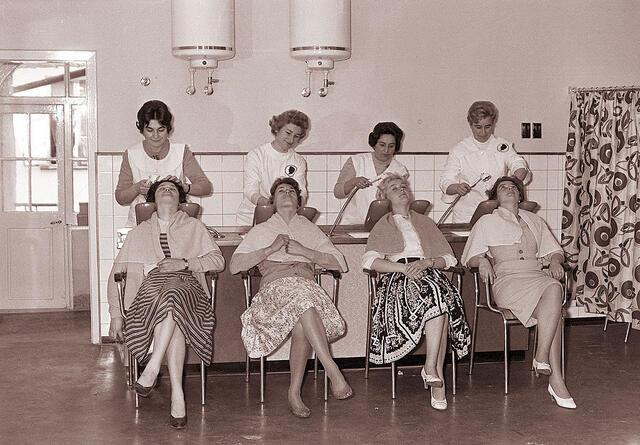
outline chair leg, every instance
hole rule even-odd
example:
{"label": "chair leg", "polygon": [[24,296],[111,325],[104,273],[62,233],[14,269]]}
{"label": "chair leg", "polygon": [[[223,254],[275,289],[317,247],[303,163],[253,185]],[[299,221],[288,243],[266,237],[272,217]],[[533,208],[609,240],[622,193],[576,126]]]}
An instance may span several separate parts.
{"label": "chair leg", "polygon": [[248,383],[249,383],[250,377],[250,358],[248,354],[246,354],[245,371],[245,382]]}
{"label": "chair leg", "polygon": [[504,391],[505,395],[508,394],[508,343],[509,345],[508,336],[508,326],[506,320],[503,320],[504,326],[504,381],[505,389]]}
{"label": "chair leg", "polygon": [[560,319],[560,323],[562,323],[560,326],[560,364],[562,371],[562,377],[564,380],[564,332],[565,326],[564,313]]}
{"label": "chair leg", "polygon": [[134,370],[133,363],[134,359],[131,353],[130,353],[128,349],[127,348],[128,369],[128,385],[130,389],[133,388],[133,384],[135,383],[134,376]]}
{"label": "chair leg", "polygon": [[312,356],[314,361],[314,380],[317,380],[318,376],[318,358],[315,352],[316,351],[314,351]]}
{"label": "chair leg", "polygon": [[[138,364],[137,359],[134,358],[136,357],[132,357],[131,367],[132,366],[133,367],[133,371],[134,379],[137,380],[138,374]],[[139,398],[138,394],[135,390],[134,392],[135,404],[135,409],[139,408]]]}
{"label": "chair leg", "polygon": [[395,401],[396,395],[396,362],[392,362],[391,366],[391,370],[392,376],[391,374],[392,397]]}
{"label": "chair leg", "polygon": [[201,405],[205,406],[206,402],[206,367],[205,363],[201,359],[201,365],[200,369],[201,373]]}
{"label": "chair leg", "polygon": [[477,305],[474,310],[473,326],[472,330],[471,345],[470,363],[469,370],[469,375],[471,375],[473,371],[475,351],[478,320],[478,310]]}
{"label": "chair leg", "polygon": [[603,330],[604,331],[606,332],[607,331],[608,323],[608,315],[605,315],[604,325]]}
{"label": "chair leg", "polygon": [[368,379],[369,371],[369,363],[370,351],[369,344],[371,336],[371,319],[372,315],[371,311],[372,309],[373,287],[371,278],[368,278],[368,290],[369,294],[367,312],[366,340],[365,363],[365,379]]}
{"label": "chair leg", "polygon": [[261,403],[264,403],[264,395],[265,373],[265,360],[264,356],[260,356],[260,399]]}
{"label": "chair leg", "polygon": [[324,401],[326,402],[328,399],[328,376],[325,370],[324,373]]}
{"label": "chair leg", "polygon": [[456,361],[455,352],[452,347],[451,353],[452,369],[452,393],[455,397],[456,394],[457,382]]}
{"label": "chair leg", "polygon": [[632,326],[632,322],[629,322],[627,328],[624,342],[627,343],[631,327]]}
{"label": "chair leg", "polygon": [[533,358],[535,358],[536,351],[537,351],[538,332],[538,328],[537,324],[534,328],[534,338],[532,354],[531,371],[535,371],[535,368],[533,364]]}

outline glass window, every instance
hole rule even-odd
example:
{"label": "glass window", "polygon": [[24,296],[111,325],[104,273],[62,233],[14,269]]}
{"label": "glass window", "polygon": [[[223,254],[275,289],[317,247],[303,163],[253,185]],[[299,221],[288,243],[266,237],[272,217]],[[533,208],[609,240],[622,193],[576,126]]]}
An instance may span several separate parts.
{"label": "glass window", "polygon": [[[42,62],[0,62],[0,96],[27,97],[86,97],[86,63]],[[69,91],[66,91],[65,76],[68,76],[69,84]]]}

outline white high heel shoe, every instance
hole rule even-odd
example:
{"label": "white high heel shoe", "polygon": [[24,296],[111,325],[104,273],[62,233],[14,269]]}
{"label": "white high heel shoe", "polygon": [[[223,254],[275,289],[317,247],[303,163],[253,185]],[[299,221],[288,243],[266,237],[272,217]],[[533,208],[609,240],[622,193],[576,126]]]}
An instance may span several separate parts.
{"label": "white high heel shoe", "polygon": [[430,374],[427,374],[423,367],[421,370],[421,375],[425,389],[429,389],[429,386],[435,387],[439,388],[443,386],[443,381],[439,378]]}
{"label": "white high heel shoe", "polygon": [[538,362],[534,357],[533,359],[533,365],[534,371],[537,378],[540,375],[550,376],[552,374],[552,370],[550,364],[542,362]]}
{"label": "white high heel shoe", "polygon": [[444,400],[436,400],[431,394],[430,401],[431,405],[433,409],[440,410],[446,410],[448,406],[446,396]]}
{"label": "white high heel shoe", "polygon": [[563,408],[570,409],[576,409],[577,407],[576,403],[575,403],[573,398],[561,398],[556,394],[551,385],[550,383],[548,386],[548,391],[557,405]]}

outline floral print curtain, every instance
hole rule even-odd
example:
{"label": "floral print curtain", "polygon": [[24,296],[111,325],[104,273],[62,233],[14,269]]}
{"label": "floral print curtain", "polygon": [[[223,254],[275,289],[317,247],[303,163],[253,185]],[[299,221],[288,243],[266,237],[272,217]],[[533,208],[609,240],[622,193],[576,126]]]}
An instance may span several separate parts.
{"label": "floral print curtain", "polygon": [[638,130],[640,126],[640,95],[638,90],[572,92],[566,155],[562,226],[562,244],[570,264],[576,267],[575,280],[575,294],[578,304],[583,304],[588,312],[607,314],[612,321],[632,322],[635,329],[640,329],[640,313],[638,306],[640,291],[640,206],[639,185],[640,157],[638,146]]}

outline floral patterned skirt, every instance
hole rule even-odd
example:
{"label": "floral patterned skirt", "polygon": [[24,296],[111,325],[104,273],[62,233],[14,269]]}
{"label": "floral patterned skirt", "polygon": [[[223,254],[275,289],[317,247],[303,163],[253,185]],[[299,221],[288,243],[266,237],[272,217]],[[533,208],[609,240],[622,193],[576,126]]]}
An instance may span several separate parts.
{"label": "floral patterned skirt", "polygon": [[323,288],[313,281],[306,278],[296,277],[285,277],[270,282],[255,295],[249,308],[241,315],[242,327],[241,335],[247,351],[250,357],[255,358],[268,355],[276,349],[283,343],[297,323],[301,315],[310,308],[315,308],[323,323],[329,343],[343,335],[346,329],[345,323],[332,301]]}
{"label": "floral patterned skirt", "polygon": [[396,361],[408,354],[417,346],[424,334],[424,327],[427,321],[445,314],[449,315],[449,335],[452,347],[458,357],[464,357],[468,352],[471,337],[469,326],[464,316],[462,299],[458,291],[447,278],[444,272],[436,269],[427,268],[419,280],[412,280],[402,273],[381,273],[376,286],[376,297],[373,303],[370,345],[370,361],[376,364],[384,364]]}

